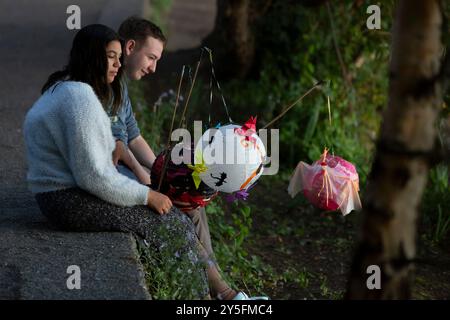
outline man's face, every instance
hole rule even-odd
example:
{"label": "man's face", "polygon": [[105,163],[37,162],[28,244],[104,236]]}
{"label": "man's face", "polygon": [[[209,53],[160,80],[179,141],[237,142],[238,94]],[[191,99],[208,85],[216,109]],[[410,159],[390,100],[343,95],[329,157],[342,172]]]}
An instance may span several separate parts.
{"label": "man's face", "polygon": [[133,40],[128,41],[125,46],[125,71],[131,80],[140,80],[144,76],[150,73],[154,73],[156,70],[157,62],[161,57],[163,50],[163,43],[158,39],[151,37],[147,37],[145,41],[139,44]]}

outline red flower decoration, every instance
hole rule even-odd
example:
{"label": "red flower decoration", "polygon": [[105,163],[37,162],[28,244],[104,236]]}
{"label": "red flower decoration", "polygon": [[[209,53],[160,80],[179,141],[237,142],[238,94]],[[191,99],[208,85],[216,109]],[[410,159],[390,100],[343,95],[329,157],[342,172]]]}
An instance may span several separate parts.
{"label": "red flower decoration", "polygon": [[249,120],[240,128],[235,128],[234,132],[242,136],[245,136],[245,140],[253,142],[255,145],[256,141],[256,140],[252,135],[257,132],[256,131],[256,125],[257,117],[253,117],[251,116]]}

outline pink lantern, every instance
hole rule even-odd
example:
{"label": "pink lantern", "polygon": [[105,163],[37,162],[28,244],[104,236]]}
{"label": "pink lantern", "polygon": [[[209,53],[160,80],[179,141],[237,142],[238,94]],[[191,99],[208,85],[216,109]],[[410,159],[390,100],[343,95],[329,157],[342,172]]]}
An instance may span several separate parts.
{"label": "pink lantern", "polygon": [[321,209],[333,211],[339,209],[344,216],[354,210],[358,210],[362,207],[358,192],[359,190],[359,180],[357,172],[354,165],[347,161],[337,156],[329,155],[327,149],[325,149],[319,160],[315,161],[311,166],[301,161],[297,166],[295,171],[291,178],[288,191],[293,198],[299,191],[303,191],[304,196],[314,205]]}

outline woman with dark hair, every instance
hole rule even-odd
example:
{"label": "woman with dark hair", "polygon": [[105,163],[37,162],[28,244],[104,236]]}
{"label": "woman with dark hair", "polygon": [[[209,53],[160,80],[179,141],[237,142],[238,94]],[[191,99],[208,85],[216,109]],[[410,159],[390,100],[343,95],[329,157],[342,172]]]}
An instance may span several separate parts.
{"label": "woman with dark hair", "polygon": [[[67,80],[83,82],[89,84],[94,90],[103,105],[108,104],[113,96],[113,107],[115,111],[120,105],[122,97],[120,80],[122,76],[122,69],[120,69],[123,61],[122,54],[122,41],[119,36],[114,30],[102,25],[94,25],[87,26],[78,32],[75,36],[70,54],[69,64],[62,70],[51,74],[41,90],[42,94],[58,81]],[[106,77],[98,76],[106,73]],[[107,59],[105,60],[105,48]]]}
{"label": "woman with dark hair", "polygon": [[[83,82],[91,85],[108,114],[116,116],[121,106],[123,95],[122,69],[123,59],[121,47],[123,47],[123,43],[119,36],[114,30],[102,25],[94,24],[84,28],[75,36],[70,54],[69,64],[62,70],[51,74],[41,90],[42,94],[57,82],[63,80],[69,80]],[[140,181],[145,184],[150,184],[150,179],[149,174],[142,169],[138,162],[127,153],[116,150],[112,153],[116,155],[115,159],[119,160],[126,164]],[[106,73],[106,78],[97,76]],[[104,55],[105,47],[107,60]],[[98,55],[101,51],[102,55]]]}
{"label": "woman with dark hair", "polygon": [[[198,257],[198,241],[192,221],[173,206],[168,197],[119,173],[113,164],[112,159],[115,143],[111,130],[110,120],[103,106],[119,107],[121,103],[121,44],[119,36],[111,29],[102,25],[89,25],[78,32],[74,38],[68,65],[62,70],[52,74],[42,89],[42,95],[34,104],[27,114],[24,123],[24,131],[28,163],[27,180],[42,213],[60,229],[71,231],[123,231],[130,232],[146,240],[150,250],[157,251],[166,246],[175,234],[182,239],[177,248],[171,248],[174,257],[185,257],[200,272],[201,288],[198,293],[199,298],[207,296],[208,290],[205,269],[196,267],[201,261]],[[159,232],[164,227],[168,232]]]}
{"label": "woman with dark hair", "polygon": [[167,253],[168,246],[173,257],[183,261],[178,265],[188,268],[185,272],[198,280],[194,289],[199,298],[210,297],[208,283],[214,297],[221,299],[250,299],[245,293],[233,290],[222,278],[216,264],[210,259],[196,235],[195,228],[190,218],[174,207],[168,197],[119,173],[113,163],[112,156],[115,146],[109,118],[105,109],[121,107],[122,87],[120,82],[122,45],[119,36],[111,29],[102,25],[90,25],[80,30],[74,38],[68,65],[62,70],[52,74],[42,89],[42,94],[26,115],[24,128],[28,165],[27,180],[42,213],[60,229],[72,231],[122,231],[131,232],[144,240],[150,250],[155,253],[162,250]]}

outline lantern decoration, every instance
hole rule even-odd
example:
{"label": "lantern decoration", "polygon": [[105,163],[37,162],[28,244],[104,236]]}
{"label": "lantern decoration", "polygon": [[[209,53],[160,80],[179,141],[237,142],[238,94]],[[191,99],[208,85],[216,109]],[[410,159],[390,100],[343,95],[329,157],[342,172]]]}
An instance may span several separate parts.
{"label": "lantern decoration", "polygon": [[256,118],[253,117],[242,126],[231,124],[207,130],[203,135],[196,147],[196,152],[203,154],[203,158],[205,162],[207,169],[199,174],[202,181],[208,186],[214,190],[229,193],[245,190],[257,181],[263,172],[263,166],[266,156],[266,150],[264,145],[256,133]]}
{"label": "lantern decoration", "polygon": [[225,198],[227,202],[234,202],[239,200],[246,201],[249,195],[249,191],[258,183],[256,181],[255,183],[245,189],[243,189],[227,195]]}
{"label": "lantern decoration", "polygon": [[246,201],[249,195],[249,192],[246,190],[240,190],[226,196],[227,203],[228,202],[233,202],[237,200],[241,200]]}
{"label": "lantern decoration", "polygon": [[188,168],[192,169],[193,170],[192,175],[193,179],[196,189],[198,189],[201,182],[200,174],[206,171],[207,171],[207,167],[205,165],[202,154],[200,152],[196,152],[195,157],[195,165],[187,164]]}
{"label": "lantern decoration", "polygon": [[256,146],[256,140],[254,136],[252,135],[256,134],[256,118],[258,117],[250,117],[250,119],[240,128],[236,128],[234,129],[235,133],[239,135],[244,136],[246,141],[250,141],[254,143],[254,146]]}
{"label": "lantern decoration", "polygon": [[[173,159],[169,159],[165,168],[165,172],[159,192],[168,196],[176,207],[185,212],[201,207],[206,206],[213,198],[217,196],[217,191],[207,186],[199,177],[199,173],[206,169],[200,159],[200,165],[192,165],[193,147],[188,148],[178,143],[181,158],[185,152],[191,152],[191,163],[182,163],[178,164],[174,163]],[[156,190],[164,167],[167,156],[171,156],[171,149],[166,149],[157,156],[152,167],[151,174],[152,188]]]}
{"label": "lantern decoration", "polygon": [[352,210],[358,210],[362,207],[358,192],[359,190],[359,177],[354,165],[347,161],[339,157],[328,154],[328,150],[325,149],[319,160],[315,161],[311,166],[301,161],[297,166],[291,178],[288,189],[289,194],[293,197],[299,192],[302,191],[304,195],[312,204],[321,209],[326,210],[340,210],[343,215],[349,214]]}

